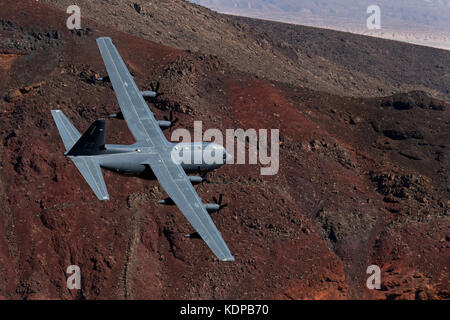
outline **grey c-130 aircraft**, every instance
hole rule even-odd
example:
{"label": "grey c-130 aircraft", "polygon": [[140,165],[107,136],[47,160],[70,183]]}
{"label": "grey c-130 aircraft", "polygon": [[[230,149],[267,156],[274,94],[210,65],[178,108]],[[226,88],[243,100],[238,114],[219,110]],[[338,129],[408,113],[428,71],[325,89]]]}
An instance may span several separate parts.
{"label": "grey c-130 aircraft", "polygon": [[[212,204],[204,204],[198,195],[193,185],[200,183],[204,180],[204,176],[188,176],[187,173],[206,172],[217,169],[232,159],[223,146],[210,143],[171,143],[165,137],[162,130],[172,125],[171,121],[157,121],[144,99],[144,95],[155,96],[158,92],[144,92],[140,91],[111,39],[107,37],[97,38],[97,43],[108,74],[108,79],[112,84],[120,106],[121,112],[119,118],[124,118],[137,143],[130,145],[111,145],[105,144],[105,120],[96,120],[82,136],[60,109],[51,112],[66,149],[65,156],[69,157],[74,163],[99,200],[110,200],[102,173],[101,168],[125,175],[135,176],[146,179],[157,179],[170,198],[158,202],[161,204],[176,205],[196,230],[195,234],[201,237],[217,257],[223,261],[234,261],[234,258],[211,218],[210,213],[220,210],[227,205],[222,205],[222,196]],[[189,151],[193,155],[203,152],[208,147],[221,154],[221,161],[196,163],[174,161],[171,155],[172,151],[181,149]]]}

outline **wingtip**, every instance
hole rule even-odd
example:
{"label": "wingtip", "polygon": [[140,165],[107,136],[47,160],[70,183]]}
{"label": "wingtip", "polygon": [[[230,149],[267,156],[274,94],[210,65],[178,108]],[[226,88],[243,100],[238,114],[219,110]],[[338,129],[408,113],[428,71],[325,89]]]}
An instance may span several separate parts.
{"label": "wingtip", "polygon": [[111,38],[109,37],[99,37],[95,40],[98,42],[104,40],[111,40]]}

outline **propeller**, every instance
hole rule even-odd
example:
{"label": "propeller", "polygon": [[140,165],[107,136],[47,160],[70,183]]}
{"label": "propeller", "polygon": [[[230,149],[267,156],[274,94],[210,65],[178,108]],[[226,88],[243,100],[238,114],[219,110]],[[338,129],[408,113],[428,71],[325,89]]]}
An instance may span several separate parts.
{"label": "propeller", "polygon": [[211,183],[210,180],[209,180],[206,178],[208,173],[209,172],[205,170],[202,174],[201,172],[201,175],[200,175],[203,180],[202,181],[202,182]]}
{"label": "propeller", "polygon": [[155,98],[159,96],[161,96],[165,93],[160,93],[159,91],[160,87],[160,83],[158,80],[156,83],[156,87],[153,83],[150,83],[150,86],[153,92],[157,93],[156,94]]}
{"label": "propeller", "polygon": [[213,196],[213,198],[212,198],[215,204],[219,205],[219,210],[217,211],[219,211],[228,206],[228,204],[222,204],[223,196],[223,194],[220,194],[219,199],[220,200],[215,199],[217,198]]}
{"label": "propeller", "polygon": [[170,110],[170,112],[169,117],[165,116],[163,116],[164,120],[170,122],[171,124],[169,128],[171,130],[174,125],[180,120],[177,118],[174,119],[173,116],[173,110]]}
{"label": "propeller", "polygon": [[200,166],[198,166],[198,173],[203,180],[202,183],[204,182],[208,183],[212,183],[207,179],[206,178],[209,172],[206,170],[202,170]]}
{"label": "propeller", "polygon": [[202,179],[200,183],[197,183],[196,190],[197,190],[201,183],[202,184],[206,182],[208,184],[212,182],[205,177],[207,177],[208,171],[206,170],[202,170],[200,166],[198,166],[198,173],[201,179]]}

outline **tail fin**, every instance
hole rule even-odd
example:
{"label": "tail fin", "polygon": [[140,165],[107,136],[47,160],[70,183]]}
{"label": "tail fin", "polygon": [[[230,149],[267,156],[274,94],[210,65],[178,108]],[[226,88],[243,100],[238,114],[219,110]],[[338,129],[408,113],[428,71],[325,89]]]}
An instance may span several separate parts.
{"label": "tail fin", "polygon": [[67,154],[69,156],[87,156],[99,154],[102,149],[103,151],[105,144],[105,120],[96,120],[89,128],[73,146]]}
{"label": "tail fin", "polygon": [[81,137],[81,135],[78,130],[74,127],[70,121],[64,114],[61,110],[51,110],[52,115],[57,126],[59,132],[64,144],[67,152],[69,151]]}

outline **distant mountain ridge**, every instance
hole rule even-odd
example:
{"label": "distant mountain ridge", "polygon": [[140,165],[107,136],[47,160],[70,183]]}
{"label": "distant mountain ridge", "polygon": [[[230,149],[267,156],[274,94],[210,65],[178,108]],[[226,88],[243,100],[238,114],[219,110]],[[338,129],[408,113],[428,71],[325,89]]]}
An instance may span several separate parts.
{"label": "distant mountain ridge", "polygon": [[[380,0],[375,3],[369,0],[364,0],[356,2],[347,0],[337,0],[333,1],[317,0],[313,1],[297,0],[189,0],[193,2],[214,9],[221,9],[225,10],[236,9],[269,10],[283,11],[287,14],[300,14],[299,18],[310,15],[320,17],[323,19],[330,18],[337,19],[346,18],[358,21],[365,21],[366,11],[368,6],[376,4],[383,10],[383,17],[387,25],[393,25],[400,24],[403,26],[410,24],[418,24],[422,25],[450,27],[449,16],[450,18],[450,1],[440,0],[441,1],[431,0],[427,1],[423,0],[402,0],[394,1]],[[270,11],[266,14],[270,17]]]}
{"label": "distant mountain ridge", "polygon": [[[239,70],[251,73],[263,78],[347,96],[384,96],[400,92],[415,90],[422,90],[437,97],[449,99],[450,78],[449,77],[450,55],[448,51],[416,46],[404,43],[321,29],[255,20],[244,21],[234,16],[219,14],[207,8],[185,1],[178,0],[128,1],[95,1],[79,0],[78,4],[84,17],[118,30],[184,50],[189,50],[217,56]],[[65,10],[72,4],[72,0],[40,0]]]}
{"label": "distant mountain ridge", "polygon": [[450,49],[450,0],[407,0],[393,1],[381,0],[376,3],[381,9],[382,30],[369,30],[366,28],[367,10],[368,6],[373,5],[373,1],[365,0],[356,2],[345,0],[328,1],[318,0],[313,1],[295,0],[191,0],[193,2],[223,13],[284,22],[327,28],[369,35],[441,48]]}

